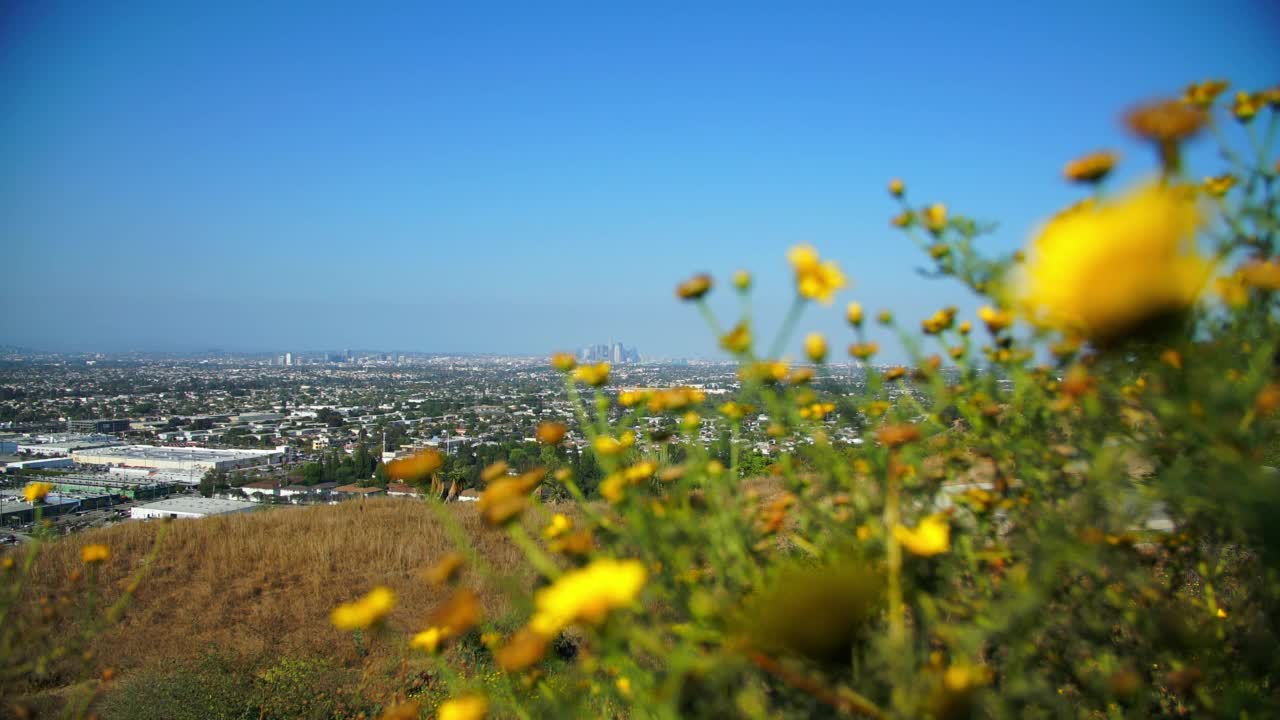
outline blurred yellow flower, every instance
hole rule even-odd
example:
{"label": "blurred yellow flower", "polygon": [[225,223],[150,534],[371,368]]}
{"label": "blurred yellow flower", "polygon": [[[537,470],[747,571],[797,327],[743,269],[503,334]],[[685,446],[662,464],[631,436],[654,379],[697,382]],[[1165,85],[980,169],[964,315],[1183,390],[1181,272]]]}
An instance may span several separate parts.
{"label": "blurred yellow flower", "polygon": [[909,210],[904,210],[891,218],[891,225],[903,229],[911,227],[915,221],[915,214]]}
{"label": "blurred yellow flower", "polygon": [[82,548],[81,553],[82,562],[89,564],[94,564],[106,561],[110,556],[110,550],[105,544],[88,544]]}
{"label": "blurred yellow flower", "polygon": [[488,711],[488,702],[484,697],[477,695],[465,695],[442,703],[437,710],[437,720],[483,720]]}
{"label": "blurred yellow flower", "polygon": [[723,404],[719,407],[719,411],[731,420],[736,421],[741,420],[747,413],[752,411],[751,406],[732,401]]}
{"label": "blurred yellow flower", "polygon": [[410,646],[414,648],[423,650],[429,653],[435,653],[443,639],[443,635],[439,627],[431,627],[414,635],[410,642]]}
{"label": "blurred yellow flower", "polygon": [[1030,322],[1082,334],[1100,342],[1116,339],[1157,316],[1185,310],[1194,304],[1208,278],[1211,265],[1197,250],[1194,237],[1203,218],[1192,195],[1183,188],[1172,188],[1152,183],[1141,186],[1118,199],[1079,205],[1053,218],[1030,245],[1031,256],[1021,272],[1017,291],[1022,308]]}
{"label": "blurred yellow flower", "polygon": [[529,628],[523,628],[515,633],[504,646],[496,651],[495,658],[500,668],[508,672],[516,672],[526,669],[541,660],[545,655],[549,640],[546,636]]}
{"label": "blurred yellow flower", "polygon": [[1202,110],[1174,100],[1161,100],[1138,106],[1125,115],[1125,121],[1132,131],[1140,137],[1162,144],[1176,143],[1188,139],[1198,133],[1207,122],[1209,116]]}
{"label": "blurred yellow flower", "polygon": [[1255,261],[1247,263],[1240,268],[1238,273],[1242,282],[1247,286],[1263,290],[1272,291],[1280,290],[1280,262],[1273,261]]}
{"label": "blurred yellow flower", "polygon": [[990,333],[994,335],[1009,327],[1012,323],[1013,318],[1011,314],[1005,311],[1000,310],[988,305],[979,308],[978,313],[980,319],[984,322]]}
{"label": "blurred yellow flower", "polygon": [[1232,113],[1235,118],[1242,123],[1250,123],[1264,103],[1263,97],[1258,94],[1252,94],[1245,91],[1237,91],[1232,108]]}
{"label": "blurred yellow flower", "polygon": [[864,310],[862,305],[857,302],[852,302],[847,306],[846,313],[846,319],[853,327],[860,327],[864,319]]}
{"label": "blurred yellow flower", "polygon": [[702,403],[705,399],[705,393],[698,389],[686,386],[679,386],[658,390],[651,393],[648,399],[648,410],[652,413],[681,410]]}
{"label": "blurred yellow flower", "polygon": [[905,376],[907,372],[906,368],[900,366],[896,366],[890,368],[884,372],[884,379],[887,381],[894,381],[900,379]]}
{"label": "blurred yellow flower", "polygon": [[828,350],[827,341],[823,335],[815,332],[807,335],[804,341],[805,352],[809,359],[815,363],[821,363],[825,360]]}
{"label": "blurred yellow flower", "polygon": [[1201,186],[1204,191],[1211,196],[1219,198],[1224,196],[1236,185],[1237,181],[1234,175],[1228,173],[1214,177],[1208,177],[1204,179]]}
{"label": "blurred yellow flower", "polygon": [[333,610],[330,618],[333,625],[340,630],[353,630],[366,629],[382,621],[395,605],[397,596],[391,589],[384,586],[376,586],[363,597],[355,602],[343,604]]}
{"label": "blurred yellow flower", "polygon": [[916,555],[927,557],[947,552],[950,547],[950,526],[942,515],[932,515],[922,519],[914,530],[900,525],[894,528],[894,537],[910,552]]}
{"label": "blurred yellow flower", "polygon": [[677,297],[682,300],[696,300],[702,298],[710,291],[713,286],[713,278],[708,274],[703,273],[694,276],[678,285],[676,291]]}
{"label": "blurred yellow flower", "polygon": [[540,423],[536,430],[536,436],[538,441],[547,445],[557,445],[563,440],[568,430],[567,426],[562,423],[549,421]]}
{"label": "blurred yellow flower", "polygon": [[750,289],[752,282],[752,277],[751,273],[745,270],[738,270],[733,275],[732,280],[734,287],[739,291],[744,292]]}
{"label": "blurred yellow flower", "polygon": [[936,203],[924,209],[923,214],[923,222],[926,229],[935,234],[939,234],[946,227],[947,219],[947,209],[945,205],[941,203]]}
{"label": "blurred yellow flower", "polygon": [[877,321],[882,325],[889,325],[893,323],[893,315],[891,311],[887,310],[880,310],[877,315]]}
{"label": "blurred yellow flower", "polygon": [[422,480],[442,467],[443,463],[443,457],[441,453],[432,449],[426,449],[410,457],[397,459],[387,464],[387,472],[390,478],[397,481],[413,483]]}
{"label": "blurred yellow flower", "polygon": [[502,476],[488,484],[476,504],[485,521],[493,525],[501,525],[515,518],[523,512],[528,502],[530,493],[540,484],[545,475],[545,468],[538,467],[514,477]]}
{"label": "blurred yellow flower", "polygon": [[557,512],[542,533],[545,538],[549,539],[553,539],[558,537],[572,529],[573,525],[572,521],[566,516]]}
{"label": "blurred yellow flower", "polygon": [[875,342],[868,342],[851,344],[848,350],[849,354],[854,357],[861,360],[866,360],[875,355],[878,351],[878,344]]}
{"label": "blurred yellow flower", "polygon": [[424,571],[423,576],[430,584],[437,586],[444,585],[454,578],[461,570],[465,564],[465,558],[460,552],[452,551],[442,556],[434,565]]}
{"label": "blurred yellow flower", "polygon": [[1085,155],[1067,163],[1063,171],[1065,177],[1072,182],[1087,183],[1097,183],[1101,181],[1113,170],[1118,158],[1115,152],[1104,150]]}
{"label": "blurred yellow flower", "polygon": [[1210,107],[1219,95],[1228,88],[1229,82],[1222,80],[1207,80],[1200,83],[1194,83],[1188,86],[1182,98],[1183,102],[1204,109]]}
{"label": "blurred yellow flower", "polygon": [[596,437],[593,441],[593,447],[597,453],[603,456],[612,456],[622,453],[633,445],[635,440],[635,436],[633,432],[629,430],[624,432],[617,438],[607,435],[601,435]]}
{"label": "blurred yellow flower", "polygon": [[971,332],[972,328],[972,323],[968,320],[963,320],[957,327],[957,331],[962,335],[967,335]]}
{"label": "blurred yellow flower", "polygon": [[619,561],[602,558],[595,560],[585,568],[565,573],[550,586],[539,590],[535,596],[535,614],[528,625],[532,630],[546,637],[553,637],[567,626],[576,622],[595,624],[602,622],[610,611],[630,605],[635,599],[645,582],[646,572],[644,565],[636,560]]}
{"label": "blurred yellow flower", "polygon": [[562,372],[568,372],[572,370],[576,367],[577,363],[575,356],[571,353],[565,352],[556,352],[551,356],[550,363],[553,368]]}
{"label": "blurred yellow flower", "polygon": [[33,482],[26,485],[23,491],[23,497],[27,502],[32,503],[43,500],[55,487],[52,483],[44,482]]}
{"label": "blurred yellow flower", "polygon": [[845,287],[847,283],[847,278],[834,261],[821,261],[816,250],[810,245],[797,245],[788,252],[788,258],[794,269],[797,289],[800,296],[811,300],[815,300],[828,305],[832,302],[835,292]]}
{"label": "blurred yellow flower", "polygon": [[949,306],[937,311],[931,316],[922,322],[922,330],[927,334],[938,334],[952,327],[957,310],[955,307]]}
{"label": "blurred yellow flower", "polygon": [[610,364],[606,362],[602,362],[592,365],[583,365],[576,368],[573,372],[573,377],[575,381],[598,387],[604,385],[608,381],[610,369]]}
{"label": "blurred yellow flower", "polygon": [[1233,308],[1239,308],[1245,306],[1248,302],[1248,289],[1238,271],[1230,276],[1219,277],[1215,279],[1215,289],[1226,305]]}
{"label": "blurred yellow flower", "polygon": [[737,325],[720,339],[721,347],[730,352],[737,354],[745,353],[750,349],[752,341],[752,337],[749,326],[744,322]]}
{"label": "blurred yellow flower", "polygon": [[900,178],[895,178],[890,181],[888,186],[890,194],[894,197],[901,197],[905,191],[905,184]]}

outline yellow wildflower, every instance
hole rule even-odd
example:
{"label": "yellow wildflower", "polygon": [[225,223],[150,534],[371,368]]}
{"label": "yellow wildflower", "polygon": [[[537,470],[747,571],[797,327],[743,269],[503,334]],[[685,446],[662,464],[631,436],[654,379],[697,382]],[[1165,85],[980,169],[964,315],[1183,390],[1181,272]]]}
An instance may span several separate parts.
{"label": "yellow wildflower", "polygon": [[433,566],[424,571],[423,576],[431,585],[441,586],[447,583],[457,575],[466,563],[463,555],[455,551],[451,551],[442,556]]}
{"label": "yellow wildflower", "polygon": [[1104,150],[1091,153],[1071,161],[1064,168],[1064,177],[1073,182],[1094,184],[1102,181],[1113,169],[1117,161],[1117,155],[1113,152]]}
{"label": "yellow wildflower", "polygon": [[1239,122],[1247,124],[1253,119],[1261,107],[1264,103],[1263,97],[1258,94],[1252,94],[1245,91],[1240,91],[1236,94],[1232,109],[1232,113]]}
{"label": "yellow wildflower", "polygon": [[1240,279],[1247,286],[1263,290],[1272,291],[1280,290],[1280,263],[1273,261],[1255,261],[1243,265],[1239,270]]}
{"label": "yellow wildflower", "polygon": [[543,422],[538,427],[536,431],[537,440],[542,443],[548,445],[557,445],[562,441],[568,430],[567,426],[559,422]]}
{"label": "yellow wildflower", "polygon": [[1202,183],[1201,188],[1208,194],[1213,197],[1220,198],[1224,196],[1236,185],[1237,181],[1234,175],[1227,173],[1219,176],[1205,178]]}
{"label": "yellow wildflower", "polygon": [[733,275],[732,280],[734,287],[741,292],[745,292],[750,289],[752,282],[752,277],[751,273],[745,270],[738,270]]}
{"label": "yellow wildflower", "polygon": [[593,447],[597,453],[603,456],[611,456],[619,454],[623,452],[634,445],[635,437],[634,433],[628,430],[624,432],[617,438],[607,435],[601,435],[596,437],[593,441]]}
{"label": "yellow wildflower", "polygon": [[736,421],[741,420],[747,413],[752,411],[751,406],[731,401],[722,404],[719,408],[720,412],[731,420]]}
{"label": "yellow wildflower", "polygon": [[971,332],[972,328],[972,323],[968,320],[963,320],[957,327],[957,331],[962,335],[967,335]]}
{"label": "yellow wildflower", "polygon": [[539,467],[514,477],[503,476],[489,483],[476,504],[479,511],[487,522],[493,525],[501,525],[513,519],[523,512],[528,502],[529,495],[541,482],[545,475],[545,468]]}
{"label": "yellow wildflower", "polygon": [[864,310],[861,304],[857,302],[852,302],[847,306],[846,313],[846,319],[853,327],[860,327],[864,319]]}
{"label": "yellow wildflower", "polygon": [[381,622],[396,604],[396,595],[391,589],[384,586],[377,586],[371,590],[362,598],[351,603],[342,604],[333,610],[330,618],[333,625],[340,630],[353,630],[366,629]]}
{"label": "yellow wildflower", "polygon": [[936,203],[931,205],[923,210],[923,221],[926,228],[935,235],[940,233],[946,227],[947,219],[947,209],[945,205],[941,203]]}
{"label": "yellow wildflower", "polygon": [[694,276],[678,285],[676,291],[677,297],[682,300],[695,300],[700,299],[706,295],[711,289],[713,285],[713,280],[710,275],[703,273]]}
{"label": "yellow wildflower", "polygon": [[1125,117],[1125,122],[1136,135],[1161,144],[1176,143],[1190,138],[1200,131],[1207,121],[1207,115],[1203,110],[1172,100],[1165,100],[1144,104],[1130,111]]}
{"label": "yellow wildflower", "polygon": [[637,560],[618,561],[602,558],[595,560],[585,568],[565,573],[550,586],[539,590],[535,596],[535,613],[529,624],[531,629],[546,637],[553,637],[567,626],[576,622],[595,624],[602,622],[611,610],[626,607],[634,601],[645,581],[646,571],[643,564]]}
{"label": "yellow wildflower", "polygon": [[1181,369],[1183,365],[1181,354],[1175,349],[1170,348],[1163,351],[1160,356],[1160,360],[1164,363],[1176,369]]}
{"label": "yellow wildflower", "polygon": [[110,556],[110,550],[105,544],[90,544],[83,547],[81,551],[82,562],[89,564],[94,564],[106,561]]}
{"label": "yellow wildflower", "polygon": [[737,325],[730,331],[720,338],[721,347],[730,352],[737,354],[745,353],[750,349],[752,341],[752,337],[749,326],[744,322]]}
{"label": "yellow wildflower", "polygon": [[583,365],[576,368],[573,373],[573,377],[575,381],[598,387],[604,385],[608,380],[610,369],[609,363],[605,362],[601,362],[593,365]]}
{"label": "yellow wildflower", "polygon": [[413,483],[422,480],[441,468],[443,464],[443,457],[441,453],[432,449],[426,449],[410,457],[393,460],[387,464],[387,471],[390,478],[397,481]]}
{"label": "yellow wildflower", "polygon": [[890,181],[888,186],[890,194],[894,197],[901,197],[905,191],[905,184],[900,178],[895,178]]}
{"label": "yellow wildflower", "polygon": [[793,368],[785,378],[786,382],[796,385],[803,385],[813,380],[816,374],[813,368],[805,367]]}
{"label": "yellow wildflower", "polygon": [[915,213],[909,210],[904,210],[891,218],[891,226],[905,229],[913,226],[916,220]]}
{"label": "yellow wildflower", "polygon": [[878,343],[874,342],[865,342],[863,343],[855,343],[850,345],[848,351],[851,356],[861,360],[866,360],[875,355],[878,351]]}
{"label": "yellow wildflower", "polygon": [[648,410],[652,413],[667,411],[681,410],[693,405],[702,403],[705,399],[705,394],[700,390],[691,387],[680,386],[661,390],[651,393],[648,399]]}
{"label": "yellow wildflower", "polygon": [[1216,612],[1215,616],[1220,619],[1224,619],[1228,617],[1227,613],[1224,608],[1219,607]]}
{"label": "yellow wildflower", "polygon": [[615,472],[610,474],[601,481],[599,488],[601,494],[610,504],[617,504],[623,499],[625,490],[627,486],[626,478],[620,473]]}
{"label": "yellow wildflower", "polygon": [[[880,443],[891,448],[895,448],[920,439],[922,433],[915,425],[907,424],[899,424],[897,425],[889,425],[877,431],[876,438]],[[883,403],[886,410],[888,403]]]}
{"label": "yellow wildflower", "polygon": [[877,315],[877,321],[882,325],[887,326],[893,324],[893,315],[891,311],[887,310],[881,310]]}
{"label": "yellow wildflower", "polygon": [[1220,94],[1228,88],[1228,82],[1223,80],[1208,80],[1201,83],[1194,83],[1188,86],[1182,98],[1183,102],[1192,105],[1205,109],[1209,108]]}
{"label": "yellow wildflower", "polygon": [[954,307],[948,306],[937,311],[931,316],[922,322],[922,329],[924,333],[934,335],[950,329],[953,324],[957,309]]}
{"label": "yellow wildflower", "polygon": [[828,350],[827,341],[823,335],[815,332],[807,335],[804,341],[805,352],[809,359],[815,363],[821,363],[825,360]]}
{"label": "yellow wildflower", "polygon": [[939,515],[931,515],[921,520],[915,529],[910,529],[900,525],[894,528],[894,537],[910,552],[916,555],[927,557],[947,552],[950,547],[950,528],[945,518]]}
{"label": "yellow wildflower", "polygon": [[566,516],[560,513],[556,513],[548,525],[542,532],[543,536],[548,539],[553,539],[562,535],[572,529],[573,525],[572,521]]}
{"label": "yellow wildflower", "polygon": [[1195,302],[1207,278],[1211,266],[1195,248],[1195,234],[1202,217],[1192,197],[1182,190],[1149,183],[1118,199],[1079,206],[1052,219],[1032,244],[1032,255],[1022,272],[1019,290],[1022,306],[1032,322],[1090,336],[1097,341],[1116,339],[1154,317],[1187,309]]}
{"label": "yellow wildflower", "polygon": [[1240,308],[1248,303],[1248,289],[1243,280],[1242,275],[1238,272],[1228,276],[1215,278],[1215,288],[1225,304],[1234,308]]}
{"label": "yellow wildflower", "polygon": [[414,635],[409,645],[414,648],[423,650],[428,653],[435,653],[443,639],[443,634],[440,628],[435,627],[431,627]]}
{"label": "yellow wildflower", "polygon": [[577,361],[575,357],[572,353],[562,352],[555,352],[551,357],[550,363],[553,368],[562,372],[568,372],[574,369],[577,365]]}
{"label": "yellow wildflower", "polygon": [[788,258],[794,269],[798,294],[802,297],[829,305],[832,301],[835,292],[845,287],[847,283],[846,277],[834,261],[821,261],[816,250],[810,245],[797,245],[789,251]]}
{"label": "yellow wildflower", "polygon": [[516,672],[526,669],[541,660],[545,655],[548,642],[548,637],[529,628],[523,628],[514,634],[505,645],[495,653],[495,658],[500,668],[508,672]]}
{"label": "yellow wildflower", "polygon": [[484,697],[477,695],[465,695],[442,703],[437,710],[437,720],[483,720],[488,711],[488,702]]}
{"label": "yellow wildflower", "polygon": [[23,496],[26,501],[30,503],[34,503],[43,500],[55,487],[52,483],[44,482],[33,482],[26,485],[23,491]]}
{"label": "yellow wildflower", "polygon": [[1013,320],[1011,314],[1005,311],[999,310],[991,306],[982,306],[978,311],[979,318],[983,321],[991,334],[996,335],[1011,325]]}
{"label": "yellow wildflower", "polygon": [[900,379],[905,376],[907,372],[905,368],[900,366],[896,366],[890,368],[884,372],[884,379],[891,382]]}

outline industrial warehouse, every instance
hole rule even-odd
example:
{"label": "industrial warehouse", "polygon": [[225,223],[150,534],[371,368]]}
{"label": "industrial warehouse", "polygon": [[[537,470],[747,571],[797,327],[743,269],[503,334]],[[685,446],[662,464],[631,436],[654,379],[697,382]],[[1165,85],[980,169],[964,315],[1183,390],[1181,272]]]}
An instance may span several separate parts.
{"label": "industrial warehouse", "polygon": [[109,447],[73,452],[71,457],[78,465],[87,466],[130,467],[192,472],[205,472],[211,470],[226,471],[236,469],[281,464],[284,458],[284,452],[272,450],[226,449],[163,447],[141,445],[129,445],[118,447]]}

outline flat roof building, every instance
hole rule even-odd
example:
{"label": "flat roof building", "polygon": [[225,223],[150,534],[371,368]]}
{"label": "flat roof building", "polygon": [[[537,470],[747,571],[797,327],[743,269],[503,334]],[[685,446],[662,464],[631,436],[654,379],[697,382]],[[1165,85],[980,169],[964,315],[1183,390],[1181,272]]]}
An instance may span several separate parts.
{"label": "flat roof building", "polygon": [[144,445],[129,445],[120,447],[102,448],[72,453],[72,457],[78,464],[149,468],[160,470],[187,471],[228,470],[241,468],[283,463],[284,453],[273,450],[223,449],[148,446]]}
{"label": "flat roof building", "polygon": [[154,518],[191,519],[249,511],[257,507],[255,503],[244,501],[198,497],[178,497],[131,508],[131,519],[150,519]]}

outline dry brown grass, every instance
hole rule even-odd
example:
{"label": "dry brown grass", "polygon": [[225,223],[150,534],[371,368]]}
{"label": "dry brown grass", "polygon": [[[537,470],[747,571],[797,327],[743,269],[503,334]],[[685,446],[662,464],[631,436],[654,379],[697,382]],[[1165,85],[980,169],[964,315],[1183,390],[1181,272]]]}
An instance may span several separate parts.
{"label": "dry brown grass", "polygon": [[[418,574],[453,546],[436,513],[424,503],[398,499],[371,499],[332,506],[278,509],[230,516],[171,522],[158,557],[142,583],[122,623],[94,640],[95,655],[118,672],[193,657],[211,646],[246,657],[267,655],[324,656],[357,663],[352,638],[330,627],[327,615],[335,605],[358,597],[375,584],[393,587],[400,599],[388,625],[401,638],[421,628],[423,617],[447,592],[430,586]],[[89,542],[109,545],[112,555],[100,577],[109,597],[119,595],[130,574],[148,554],[161,522],[131,522],[69,537],[45,547],[35,570],[32,592],[53,595],[76,592],[80,548]],[[476,549],[501,577],[486,578],[470,569],[463,581],[478,592],[486,618],[500,618],[508,606],[500,582],[528,589],[534,580],[519,552],[501,532],[485,527],[473,506],[452,503],[442,510],[454,516]],[[392,639],[373,643],[373,655],[399,651]],[[540,521],[546,510],[526,520],[532,525]]]}

